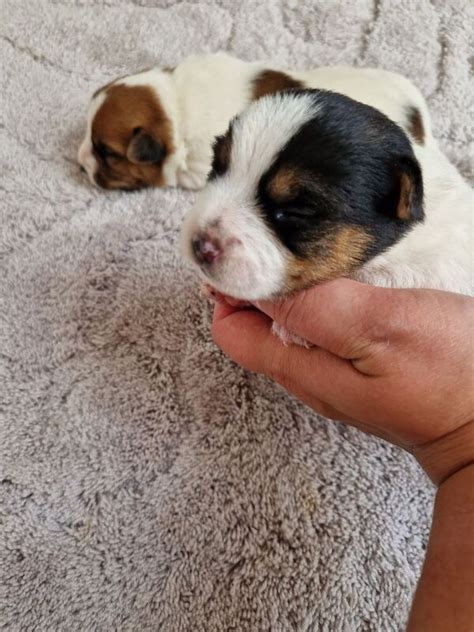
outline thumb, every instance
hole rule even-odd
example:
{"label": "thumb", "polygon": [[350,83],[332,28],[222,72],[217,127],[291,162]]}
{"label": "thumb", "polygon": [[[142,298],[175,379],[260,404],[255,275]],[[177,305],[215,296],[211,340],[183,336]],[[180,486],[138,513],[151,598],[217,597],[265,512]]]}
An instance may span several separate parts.
{"label": "thumb", "polygon": [[[258,373],[264,373],[274,376],[277,371],[276,364],[281,364],[281,358],[287,350],[272,332],[272,320],[256,309],[243,309],[225,304],[215,304],[211,332],[215,343],[233,360],[246,369]],[[306,350],[295,348],[296,356]]]}
{"label": "thumb", "polygon": [[344,359],[356,360],[362,357],[372,343],[384,337],[384,326],[393,310],[393,290],[378,288],[346,279],[339,279],[299,293],[287,299],[276,301],[258,301],[255,306],[273,320],[291,332],[312,343]]}
{"label": "thumb", "polygon": [[354,399],[361,399],[365,390],[365,378],[358,373],[350,363],[322,349],[314,348],[309,349],[296,345],[285,346],[278,337],[271,332],[272,320],[258,310],[234,308],[224,304],[216,304],[212,326],[212,336],[217,345],[233,360],[247,370],[267,375],[320,413],[333,418],[350,419]]}

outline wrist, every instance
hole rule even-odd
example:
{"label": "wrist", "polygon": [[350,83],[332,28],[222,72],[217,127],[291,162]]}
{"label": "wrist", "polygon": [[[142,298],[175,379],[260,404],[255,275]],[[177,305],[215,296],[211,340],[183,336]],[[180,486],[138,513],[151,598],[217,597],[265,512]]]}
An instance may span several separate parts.
{"label": "wrist", "polygon": [[474,420],[459,427],[455,430],[446,435],[435,440],[412,449],[412,453],[435,485],[440,485],[459,471],[470,465],[474,464]]}
{"label": "wrist", "polygon": [[467,632],[473,629],[472,624],[474,620],[474,602],[472,598],[472,588],[474,584],[474,541],[472,537],[474,530],[474,463],[463,467],[444,480],[438,489],[434,507],[432,526],[422,573],[415,596],[407,632],[445,632],[449,630]]}

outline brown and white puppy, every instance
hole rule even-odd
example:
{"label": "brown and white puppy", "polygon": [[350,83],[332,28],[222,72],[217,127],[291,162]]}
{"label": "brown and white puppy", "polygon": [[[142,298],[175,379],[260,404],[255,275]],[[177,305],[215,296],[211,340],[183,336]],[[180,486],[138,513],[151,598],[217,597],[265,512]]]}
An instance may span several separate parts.
{"label": "brown and white puppy", "polygon": [[232,122],[227,132],[215,142],[213,166],[208,183],[185,220],[182,231],[182,244],[185,255],[199,270],[203,280],[219,293],[246,301],[277,298],[337,277],[346,276],[382,286],[438,288],[470,294],[472,290],[472,191],[440,151],[434,139],[427,144],[413,143],[401,128],[376,109],[336,93],[319,90],[295,90],[260,99]]}
{"label": "brown and white puppy", "polygon": [[204,186],[212,161],[212,144],[215,137],[224,133],[231,119],[254,101],[264,96],[288,89],[319,88],[336,91],[377,108],[405,129],[416,141],[426,142],[431,136],[429,115],[423,98],[417,89],[404,77],[382,70],[339,67],[300,71],[282,71],[261,63],[245,62],[222,53],[190,57],[173,69],[152,69],[112,81],[94,94],[89,107],[86,135],[78,153],[78,161],[87,172],[91,181],[104,188],[132,190],[148,186],[180,186],[191,189],[198,189]]}

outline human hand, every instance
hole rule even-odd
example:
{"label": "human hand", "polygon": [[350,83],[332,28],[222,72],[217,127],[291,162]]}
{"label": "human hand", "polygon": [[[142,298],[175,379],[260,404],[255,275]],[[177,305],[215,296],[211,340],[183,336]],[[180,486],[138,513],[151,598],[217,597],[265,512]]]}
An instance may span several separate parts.
{"label": "human hand", "polygon": [[[257,303],[258,310],[222,304],[215,305],[212,333],[214,340],[223,351],[244,368],[268,375],[301,400],[326,417],[343,421],[383,438],[412,452],[435,483],[439,483],[474,459],[474,391],[472,328],[474,321],[474,299],[460,295],[430,290],[377,288],[341,278],[282,301]],[[271,332],[272,320],[316,346],[308,348],[293,345],[286,346]]]}

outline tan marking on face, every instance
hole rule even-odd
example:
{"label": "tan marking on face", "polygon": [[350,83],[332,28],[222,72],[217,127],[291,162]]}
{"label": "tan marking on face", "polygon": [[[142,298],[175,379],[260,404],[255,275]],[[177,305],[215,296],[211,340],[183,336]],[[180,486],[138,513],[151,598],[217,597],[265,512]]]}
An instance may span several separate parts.
{"label": "tan marking on face", "polygon": [[397,217],[404,221],[409,221],[411,218],[411,211],[413,192],[413,187],[412,182],[408,175],[403,172],[400,177],[400,197],[397,209]]}
{"label": "tan marking on face", "polygon": [[267,95],[286,90],[303,88],[304,86],[301,82],[280,71],[270,70],[263,70],[253,81],[253,90],[252,99],[255,100]]}
{"label": "tan marking on face", "polygon": [[302,177],[295,168],[282,168],[272,177],[267,186],[268,193],[276,202],[289,201],[296,195],[302,184]]}
{"label": "tan marking on face", "polygon": [[304,258],[293,257],[289,264],[285,284],[286,292],[291,293],[338,277],[345,276],[361,265],[365,261],[367,249],[372,240],[371,235],[360,226],[339,225],[330,233],[314,244],[314,246]]}
{"label": "tan marking on face", "polygon": [[96,182],[105,188],[130,188],[163,185],[163,176],[161,164],[142,163],[136,164],[127,160],[127,150],[135,129],[139,128],[164,146],[168,156],[173,150],[171,124],[153,90],[147,86],[112,85],[106,89],[106,99],[97,112],[92,123],[92,141],[104,145],[118,155],[108,159],[105,164],[100,161],[96,175]]}
{"label": "tan marking on face", "polygon": [[414,107],[410,107],[408,117],[408,131],[415,141],[419,144],[424,144],[425,134],[423,123],[422,115],[418,109]]}

